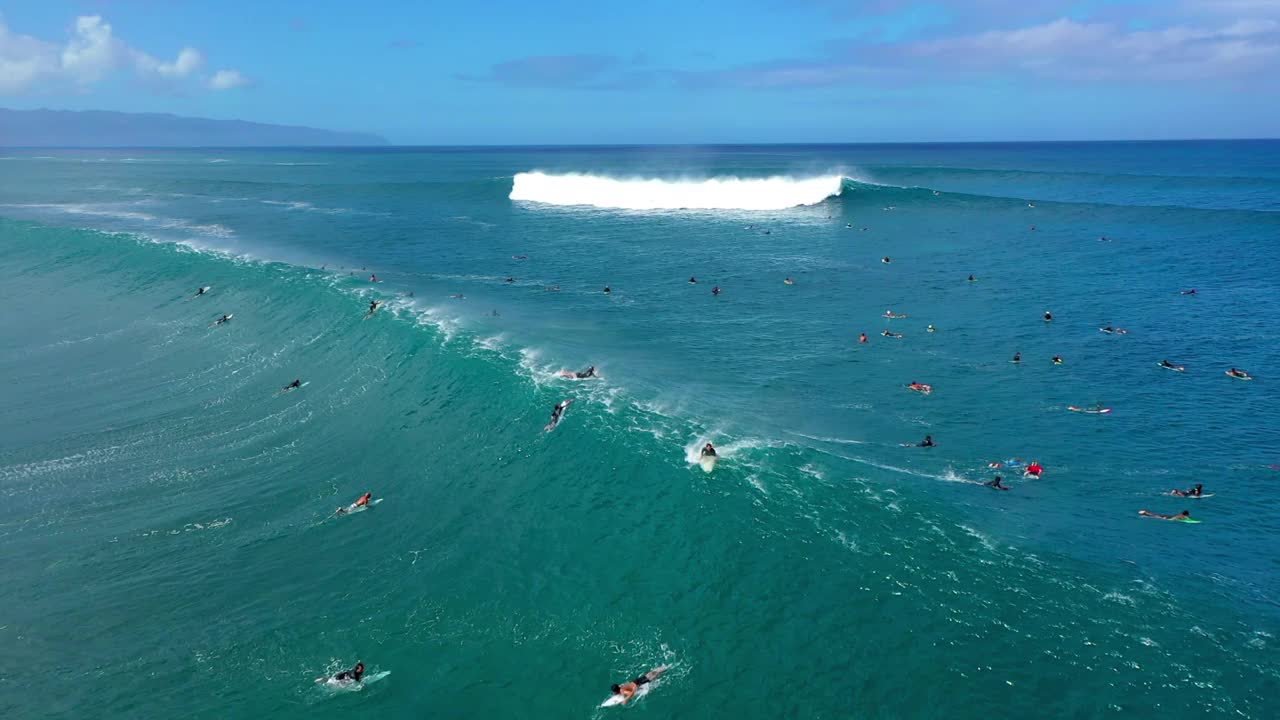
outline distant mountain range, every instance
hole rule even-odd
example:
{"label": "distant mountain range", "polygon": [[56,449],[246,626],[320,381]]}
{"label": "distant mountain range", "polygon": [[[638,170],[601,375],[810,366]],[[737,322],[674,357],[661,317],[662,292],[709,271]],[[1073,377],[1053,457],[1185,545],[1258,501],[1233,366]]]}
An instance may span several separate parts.
{"label": "distant mountain range", "polygon": [[0,108],[0,147],[213,147],[256,146],[342,146],[387,145],[387,140],[375,134],[333,131],[305,127],[275,125],[235,120],[219,120],[150,113],[127,113],[102,111],[14,110]]}

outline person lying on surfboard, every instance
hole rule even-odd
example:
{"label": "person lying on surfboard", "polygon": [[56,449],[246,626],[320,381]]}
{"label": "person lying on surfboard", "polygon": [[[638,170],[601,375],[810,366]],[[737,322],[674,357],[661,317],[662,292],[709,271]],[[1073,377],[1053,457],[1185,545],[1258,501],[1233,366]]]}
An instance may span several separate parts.
{"label": "person lying on surfboard", "polygon": [[923,384],[914,381],[906,386],[908,389],[926,394],[930,394],[932,390],[931,386],[927,384]]}
{"label": "person lying on surfboard", "polygon": [[655,668],[631,681],[623,684],[613,684],[610,689],[614,695],[620,695],[624,704],[634,696],[640,687],[655,680],[663,674],[667,669],[666,665]]}
{"label": "person lying on surfboard", "polygon": [[287,392],[294,389],[300,388],[302,384],[300,379],[296,379],[289,384],[283,387],[280,392]]}
{"label": "person lying on surfboard", "polygon": [[355,666],[351,669],[342,671],[328,678],[317,678],[316,682],[334,681],[335,682],[361,682],[365,669],[363,662],[357,662]]}
{"label": "person lying on surfboard", "polygon": [[1233,367],[1226,373],[1229,375],[1236,378],[1245,379],[1251,379],[1251,376],[1245,371],[1237,369]]}
{"label": "person lying on surfboard", "polygon": [[1121,328],[1115,328],[1110,325],[1108,325],[1101,329],[1104,333],[1115,334],[1127,334],[1128,330]]}
{"label": "person lying on surfboard", "polygon": [[1038,479],[1043,471],[1043,467],[1035,459],[1024,469],[1024,475]]}
{"label": "person lying on surfboard", "polygon": [[1185,510],[1175,515],[1167,515],[1151,512],[1147,510],[1140,510],[1139,513],[1141,516],[1167,520],[1181,521],[1192,520],[1189,510]]}
{"label": "person lying on surfboard", "polygon": [[567,401],[563,401],[556,404],[550,419],[549,424],[553,426],[558,423],[568,405]]}
{"label": "person lying on surfboard", "polygon": [[[360,500],[352,503],[352,507],[366,507],[374,497],[374,493],[366,492],[365,495],[360,496]],[[339,507],[337,514],[340,515],[346,514],[347,510],[346,507]]]}
{"label": "person lying on surfboard", "polygon": [[993,480],[982,484],[993,489],[1008,491],[1012,488],[1002,484],[1002,477],[996,476]]}
{"label": "person lying on surfboard", "polygon": [[934,442],[931,435],[927,435],[921,442],[917,444],[917,447],[934,447]]}
{"label": "person lying on surfboard", "polygon": [[209,288],[207,287],[200,287],[196,293],[191,297],[198,297],[205,294]]}
{"label": "person lying on surfboard", "polygon": [[214,325],[221,325],[227,323],[231,319],[231,315],[225,314],[214,322]]}
{"label": "person lying on surfboard", "polygon": [[1011,362],[1016,363],[1020,363],[1021,361],[1021,357],[1020,352],[1015,352],[1015,354],[1012,359]]}
{"label": "person lying on surfboard", "polygon": [[883,336],[893,338],[899,339],[903,337],[903,335],[899,333],[895,333],[890,331],[886,329],[882,333]]}
{"label": "person lying on surfboard", "polygon": [[595,366],[589,366],[586,370],[575,373],[575,377],[578,379],[584,379],[597,377]]}
{"label": "person lying on surfboard", "polygon": [[707,442],[701,450],[700,455],[702,457],[716,457],[717,453],[711,442]]}
{"label": "person lying on surfboard", "polygon": [[1196,483],[1194,487],[1184,491],[1176,489],[1169,491],[1171,495],[1182,497],[1201,497],[1203,494],[1203,487],[1201,483]]}
{"label": "person lying on surfboard", "polygon": [[1187,295],[1192,296],[1197,295],[1197,289],[1187,289],[1189,290],[1184,290],[1179,293],[1182,295]]}
{"label": "person lying on surfboard", "polygon": [[1177,370],[1182,370],[1185,368],[1183,366],[1179,366],[1172,363],[1166,359],[1167,360],[1163,360],[1159,363],[1161,367]]}
{"label": "person lying on surfboard", "polygon": [[1052,359],[1053,365],[1060,365],[1064,363],[1063,358],[1059,355],[1055,355]]}

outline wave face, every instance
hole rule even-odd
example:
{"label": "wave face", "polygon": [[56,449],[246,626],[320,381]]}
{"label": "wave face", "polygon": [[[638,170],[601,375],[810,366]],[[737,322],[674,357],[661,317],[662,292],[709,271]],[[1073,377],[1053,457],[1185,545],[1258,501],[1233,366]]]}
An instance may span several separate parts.
{"label": "wave face", "polygon": [[831,197],[841,195],[845,178],[838,173],[808,177],[777,176],[760,178],[718,177],[703,179],[620,178],[602,175],[572,173],[554,174],[534,171],[515,174],[510,199],[560,206],[581,206],[633,210],[667,210],[688,209],[711,210],[777,210],[818,204]]}

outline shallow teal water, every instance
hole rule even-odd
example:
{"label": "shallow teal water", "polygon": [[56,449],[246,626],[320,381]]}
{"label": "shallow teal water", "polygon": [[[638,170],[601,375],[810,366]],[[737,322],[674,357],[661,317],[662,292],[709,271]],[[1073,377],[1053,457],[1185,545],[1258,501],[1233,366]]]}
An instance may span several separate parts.
{"label": "shallow teal water", "polygon": [[[12,311],[0,316],[0,537],[5,553],[0,638],[11,653],[0,699],[3,717],[337,717],[354,711],[388,717],[602,717],[618,712],[704,717],[910,717],[1277,716],[1278,677],[1277,482],[1280,143],[1240,143],[325,152],[0,152],[0,297]],[[661,179],[686,208],[707,198],[707,178],[783,178],[740,195],[743,208],[790,196],[799,178],[830,177],[839,195],[787,210],[628,209],[510,200],[516,173]],[[609,686],[662,662],[674,669],[652,693],[628,709],[598,710]],[[354,694],[324,692],[311,679],[359,660],[388,676]],[[985,465],[1012,456],[1043,461],[1045,477],[1030,482]],[[1205,522],[1192,526],[1139,519],[1136,510],[1189,510]],[[367,512],[334,519],[332,511],[367,490],[386,500]],[[662,190],[625,182],[609,198],[633,206]],[[689,461],[707,438],[723,452],[712,475]],[[1216,497],[1192,502],[1160,495],[1197,481]],[[541,431],[553,404],[577,398],[554,434]],[[558,369],[599,367],[603,381],[565,382]],[[1116,409],[1104,418],[1065,412],[1097,401]],[[561,184],[542,200],[570,203],[581,189]],[[386,298],[388,309],[364,320],[369,297]],[[979,486],[1000,471],[1014,491]],[[928,398],[903,389],[911,380],[934,385]],[[1254,373],[1253,383],[1223,376],[1232,365]],[[1165,357],[1188,368],[1183,374],[1155,367]],[[903,448],[929,433],[937,448]],[[303,389],[275,394],[297,376]]]}

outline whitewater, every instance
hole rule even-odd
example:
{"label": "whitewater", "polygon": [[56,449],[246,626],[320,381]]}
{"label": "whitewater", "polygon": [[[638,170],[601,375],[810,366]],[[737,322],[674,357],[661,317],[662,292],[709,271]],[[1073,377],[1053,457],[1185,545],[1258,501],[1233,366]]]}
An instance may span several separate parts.
{"label": "whitewater", "polygon": [[[0,183],[0,295],[15,312],[0,314],[0,538],[8,558],[0,633],[22,683],[0,683],[4,718],[421,716],[598,717],[610,684],[670,664],[663,683],[626,712],[745,718],[866,716],[983,718],[1136,716],[1273,718],[1278,708],[1275,456],[1277,337],[1280,143],[319,151],[9,151]],[[357,692],[326,692],[314,679],[362,660],[378,680]],[[1047,471],[1033,482],[991,461],[1039,459]],[[1194,513],[1198,526],[1140,518],[1137,510]],[[1166,494],[1198,482],[1215,496],[1192,503]],[[366,491],[382,502],[359,514],[334,515]],[[554,404],[575,399],[555,433],[542,432]],[[704,442],[720,449],[712,474],[695,462]],[[1096,401],[1115,409],[1099,418],[1064,411]],[[1000,472],[1013,491],[996,493],[980,484]],[[1223,376],[1232,365],[1254,373],[1253,383]],[[593,365],[601,379],[560,378]],[[928,398],[904,388],[911,381],[934,386]],[[1155,366],[1166,357],[1188,369],[1173,374]]]}
{"label": "whitewater", "polygon": [[582,206],[634,210],[777,210],[818,204],[843,192],[844,175],[837,174],[809,177],[778,176],[758,178],[720,177],[696,179],[631,178],[575,173],[555,174],[533,171],[515,174],[509,197],[514,200],[561,206]]}

